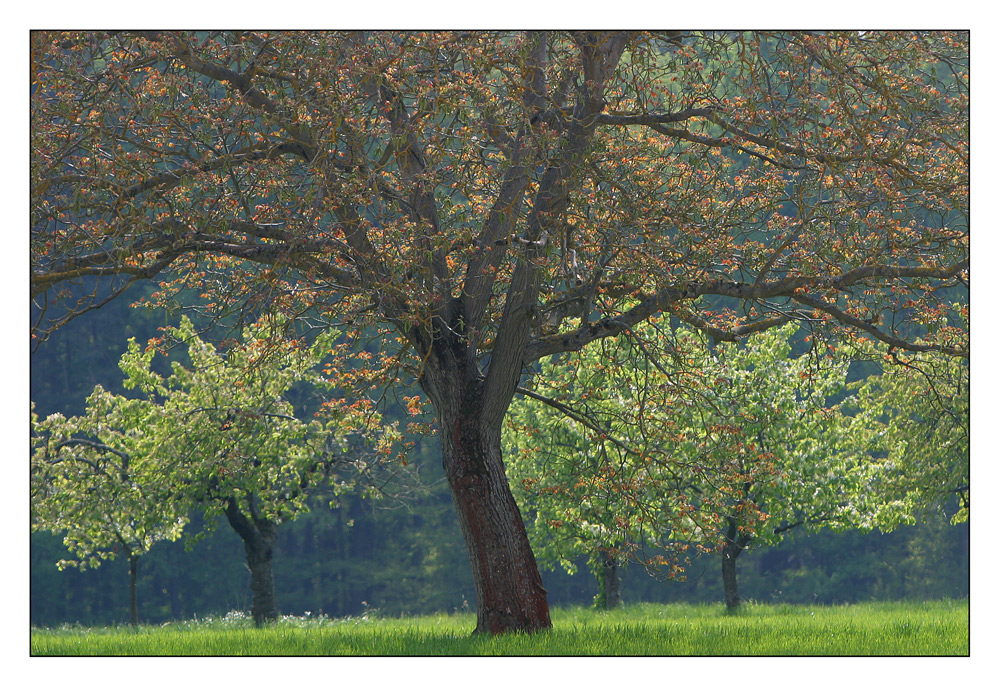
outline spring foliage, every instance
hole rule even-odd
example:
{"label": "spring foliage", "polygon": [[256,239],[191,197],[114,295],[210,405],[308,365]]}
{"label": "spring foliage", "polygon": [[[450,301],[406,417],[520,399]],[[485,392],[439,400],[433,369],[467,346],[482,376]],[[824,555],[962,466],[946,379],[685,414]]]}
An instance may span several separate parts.
{"label": "spring foliage", "polygon": [[[161,301],[194,286],[210,314],[267,302],[297,313],[310,308],[341,317],[364,315],[393,328],[424,356],[442,326],[460,317],[471,355],[487,354],[515,323],[513,306],[539,310],[534,329],[509,335],[529,343],[516,357],[532,360],[613,334],[662,310],[727,339],[808,315],[901,347],[915,347],[908,324],[951,313],[932,286],[968,282],[968,34],[951,32],[708,33],[536,32],[149,32],[35,32],[32,37],[31,275],[39,338],[63,317],[46,311],[64,284],[100,277],[114,293],[131,279],[162,278]],[[966,332],[951,326],[918,347],[968,356]],[[73,313],[100,299],[96,293],[75,304],[60,298]],[[719,307],[727,299],[743,301],[747,308]]]}
{"label": "spring foliage", "polygon": [[926,509],[950,510],[952,524],[969,520],[970,507],[970,367],[967,361],[923,354],[905,356],[882,347],[869,347],[885,367],[885,371],[856,384],[859,419],[869,436],[874,437],[872,448],[892,468],[882,472],[868,496],[892,506],[876,508],[876,522],[880,528],[891,529],[900,524],[911,524]]}
{"label": "spring foliage", "polygon": [[[717,551],[739,538],[745,547],[774,545],[792,528],[890,529],[911,519],[918,504],[941,503],[947,490],[936,486],[946,473],[968,470],[961,440],[967,417],[941,422],[941,411],[929,404],[949,391],[914,384],[914,368],[896,369],[854,385],[858,393],[848,393],[848,363],[819,342],[797,357],[790,352],[799,327],[791,324],[749,337],[745,345],[719,343],[711,350],[691,328],[641,330],[650,345],[669,352],[656,367],[627,342],[599,353],[566,357],[542,368],[529,395],[514,403],[506,432],[508,473],[520,503],[531,515],[530,531],[541,560],[574,570],[574,559],[587,554],[593,566],[600,551],[663,568],[668,576],[681,576],[684,558],[695,551]],[[954,372],[965,368],[958,361],[938,360],[937,365]]]}
{"label": "spring foliage", "polygon": [[[138,398],[115,395],[98,386],[88,399],[86,414],[68,418],[56,413],[43,420],[33,417],[32,528],[65,532],[65,542],[84,564],[94,565],[122,550],[144,553],[156,540],[179,538],[189,513],[197,508],[214,517],[233,499],[250,514],[278,522],[293,518],[306,507],[306,495],[323,485],[335,491],[352,486],[380,456],[387,454],[394,438],[394,425],[380,425],[380,417],[365,400],[349,402],[319,366],[330,359],[337,333],[328,330],[309,345],[293,339],[276,344],[272,330],[281,320],[264,320],[248,330],[241,345],[234,342],[224,353],[202,339],[186,317],[178,327],[169,330],[160,345],[180,344],[188,360],[172,362],[169,376],[154,371],[155,346],[144,348],[132,339],[120,362],[126,389],[135,391]],[[313,419],[300,419],[288,397],[294,385],[323,392],[327,401]]]}

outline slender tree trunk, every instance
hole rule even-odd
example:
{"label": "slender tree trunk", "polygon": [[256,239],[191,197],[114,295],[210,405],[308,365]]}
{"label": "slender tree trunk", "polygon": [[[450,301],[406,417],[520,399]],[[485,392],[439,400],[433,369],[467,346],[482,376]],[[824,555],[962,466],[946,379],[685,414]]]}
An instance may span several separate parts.
{"label": "slender tree trunk", "polygon": [[247,557],[247,562],[251,575],[251,587],[253,599],[252,614],[255,625],[262,626],[267,623],[275,621],[278,617],[272,563],[274,537],[263,535],[251,541],[244,541]]}
{"label": "slender tree trunk", "polygon": [[620,583],[620,569],[617,559],[608,550],[601,550],[600,555],[599,571],[600,577],[600,590],[599,607],[608,610],[621,606]]}
{"label": "slender tree trunk", "polygon": [[129,555],[129,585],[130,607],[130,613],[131,623],[134,628],[138,625],[137,587],[137,578],[138,556],[134,555]]}
{"label": "slender tree trunk", "polygon": [[[251,574],[252,607],[251,612],[255,625],[259,627],[276,620],[278,616],[272,566],[273,551],[277,536],[277,524],[258,515],[249,518],[242,512],[235,498],[229,498],[226,511],[227,520],[244,542],[247,564]],[[255,512],[253,496],[250,500],[250,511]]]}
{"label": "slender tree trunk", "polygon": [[732,610],[738,609],[741,601],[738,591],[736,560],[736,556],[731,554],[727,549],[731,548],[727,545],[722,557],[722,571],[726,608]]}
{"label": "slender tree trunk", "polygon": [[735,610],[739,608],[741,601],[738,590],[737,573],[737,559],[751,541],[751,537],[739,531],[737,521],[731,516],[728,520],[728,525],[725,544],[722,551],[722,573],[724,588],[725,603],[728,610]]}
{"label": "slender tree trunk", "polygon": [[598,592],[594,600],[594,607],[601,610],[613,609],[621,605],[620,586],[620,569],[617,559],[606,549],[601,549],[590,563],[598,583]]}

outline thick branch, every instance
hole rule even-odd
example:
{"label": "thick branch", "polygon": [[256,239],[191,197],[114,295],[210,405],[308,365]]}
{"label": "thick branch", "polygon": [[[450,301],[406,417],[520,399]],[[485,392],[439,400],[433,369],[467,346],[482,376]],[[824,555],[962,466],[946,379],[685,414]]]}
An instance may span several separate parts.
{"label": "thick branch", "polygon": [[572,420],[584,426],[612,443],[623,451],[633,455],[640,455],[640,452],[630,447],[620,440],[614,437],[609,429],[602,427],[582,413],[558,401],[532,391],[522,386],[518,386],[515,390],[519,394],[534,399],[556,410]]}
{"label": "thick branch", "polygon": [[[666,311],[673,305],[683,300],[692,300],[704,295],[725,296],[745,301],[762,300],[779,297],[788,297],[826,312],[842,322],[865,331],[880,340],[903,349],[918,351],[939,351],[953,356],[968,357],[969,351],[954,347],[931,344],[914,344],[890,335],[841,311],[828,303],[808,295],[807,289],[824,289],[844,290],[863,281],[914,278],[949,279],[968,269],[970,260],[966,258],[948,267],[938,267],[874,265],[858,267],[837,277],[795,277],[759,284],[727,281],[689,282],[681,288],[665,288],[641,300],[639,304],[620,315],[589,323],[572,332],[544,337],[530,342],[525,349],[525,363],[562,352],[579,350],[595,340],[618,335],[659,312]],[[706,329],[719,340],[728,340],[779,325],[788,320],[788,316],[780,315],[727,329],[712,328]]]}
{"label": "thick branch", "polygon": [[[131,282],[141,279],[150,279],[164,270],[175,260],[183,254],[184,250],[172,250],[160,253],[153,262],[144,266],[133,266],[114,261],[112,256],[102,264],[87,264],[79,265],[74,261],[57,271],[42,273],[33,273],[30,278],[30,293],[31,299],[39,296],[56,284],[68,281],[73,281],[88,276],[109,276],[128,275],[132,276]],[[122,288],[116,291],[120,293],[126,289]]]}
{"label": "thick branch", "polygon": [[[482,317],[491,297],[498,269],[506,256],[509,237],[513,234],[520,211],[525,191],[530,181],[530,168],[533,163],[527,130],[523,128],[511,145],[510,165],[504,175],[497,198],[490,209],[482,230],[476,241],[480,249],[470,261],[465,275],[465,292],[468,298],[467,309],[468,325],[472,328],[479,328]],[[543,107],[546,100],[547,86],[544,75],[548,35],[545,31],[533,34],[534,46],[527,56],[524,70],[525,78],[522,100],[527,111]]]}
{"label": "thick branch", "polygon": [[[251,65],[244,74],[215,63],[209,62],[197,56],[181,36],[157,31],[138,32],[152,42],[164,42],[169,44],[170,55],[195,72],[233,88],[240,93],[251,107],[273,116],[281,114],[277,105],[252,85],[255,69]],[[306,159],[313,159],[316,153],[311,132],[307,126],[296,123],[294,117],[283,117],[279,123],[302,148],[301,153]]]}
{"label": "thick branch", "polygon": [[119,201],[128,200],[152,189],[164,190],[177,186],[186,177],[217,170],[230,170],[235,166],[288,154],[306,156],[301,144],[290,142],[273,145],[257,146],[196,164],[188,168],[158,174],[140,182],[134,183],[122,190],[119,196]]}
{"label": "thick branch", "polygon": [[235,497],[231,496],[226,499],[226,506],[225,513],[228,521],[233,529],[234,529],[244,542],[254,542],[259,535],[257,531],[250,520],[241,510]]}
{"label": "thick branch", "polygon": [[[282,243],[247,243],[228,240],[217,235],[189,231],[188,227],[175,220],[168,220],[153,227],[149,235],[134,244],[119,249],[101,250],[64,260],[58,269],[47,272],[34,272],[31,276],[31,297],[36,297],[58,283],[90,276],[132,275],[134,280],[152,278],[163,271],[180,256],[193,253],[215,253],[228,255],[263,264],[274,265],[283,263],[332,281],[343,288],[352,288],[362,284],[358,274],[351,270],[339,268],[330,263],[329,254],[345,246],[336,240],[310,240],[291,236],[272,225],[261,225],[237,220],[226,225],[225,230],[261,238],[280,239]],[[144,255],[149,256],[147,264],[133,264],[134,257]]]}
{"label": "thick branch", "polygon": [[628,35],[619,33],[601,34],[582,33],[574,36],[580,48],[583,74],[586,80],[579,92],[573,113],[560,154],[551,162],[542,177],[527,220],[527,229],[524,238],[528,243],[513,272],[486,380],[484,411],[488,422],[501,419],[510,401],[524,362],[525,348],[536,312],[540,283],[540,266],[536,258],[549,235],[548,230],[567,209],[573,170],[583,157],[596,129],[598,116],[605,107],[604,86],[612,76],[626,45]]}

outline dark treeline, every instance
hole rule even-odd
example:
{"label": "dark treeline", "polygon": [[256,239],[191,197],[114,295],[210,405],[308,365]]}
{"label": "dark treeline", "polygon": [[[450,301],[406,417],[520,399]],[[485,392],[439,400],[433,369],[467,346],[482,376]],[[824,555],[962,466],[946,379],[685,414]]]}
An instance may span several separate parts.
{"label": "dark treeline", "polygon": [[[374,612],[395,615],[447,612],[474,608],[475,598],[467,556],[433,441],[428,439],[413,457],[422,485],[404,500],[373,500],[350,494],[340,496],[340,508],[331,508],[327,499],[316,496],[311,512],[281,527],[273,566],[280,613],[294,615],[356,616]],[[969,524],[951,526],[944,515],[930,514],[920,523],[888,534],[851,532],[796,532],[778,547],[750,552],[739,560],[743,598],[768,602],[837,604],[870,600],[957,598],[969,595]],[[154,623],[250,610],[251,596],[242,542],[224,521],[208,529],[195,514],[183,540],[157,544],[140,562],[138,588],[140,621]],[[56,332],[31,357],[31,399],[41,417],[54,412],[78,414],[95,383],[121,393],[121,374],[117,364],[130,336],[145,341],[167,322],[163,313],[132,308],[121,298]],[[39,531],[31,536],[31,624],[39,626],[79,623],[88,625],[128,622],[128,564],[122,559],[108,561],[97,570],[56,569],[58,560],[71,557],[58,536]],[[722,602],[723,592],[716,557],[706,557],[691,564],[686,582],[658,582],[637,566],[624,569],[622,595],[624,602]],[[590,604],[598,588],[583,560],[573,577],[560,570],[542,572],[549,600],[553,605]]]}
{"label": "dark treeline", "polygon": [[[292,615],[358,616],[373,612],[394,616],[459,611],[475,604],[472,582],[461,537],[442,488],[440,499],[430,498],[410,510],[375,510],[359,499],[346,499],[341,509],[318,508],[281,528],[275,561],[275,577],[280,613]],[[740,560],[741,588],[744,598],[761,602],[838,604],[877,600],[962,598],[969,595],[969,524],[951,526],[944,517],[932,516],[923,522],[888,534],[851,532],[796,533],[777,547],[745,554]],[[141,562],[138,594],[141,622],[154,623],[224,614],[234,609],[249,614],[251,595],[241,540],[221,521],[213,533],[186,550],[182,542],[159,543]],[[56,570],[56,561],[67,555],[59,537],[39,532],[31,538],[31,623],[36,626],[118,624],[128,622],[127,563],[123,560],[108,561],[98,570]],[[643,601],[706,603],[722,603],[722,582],[714,556],[693,562],[687,582],[658,582],[637,566],[624,569],[622,595],[625,604]],[[553,605],[590,604],[597,586],[582,559],[573,577],[560,570],[543,572],[543,580]]]}

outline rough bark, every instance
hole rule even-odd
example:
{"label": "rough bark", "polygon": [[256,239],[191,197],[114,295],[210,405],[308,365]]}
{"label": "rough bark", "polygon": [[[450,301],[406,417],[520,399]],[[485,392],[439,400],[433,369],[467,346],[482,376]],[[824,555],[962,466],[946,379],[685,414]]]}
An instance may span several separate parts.
{"label": "rough bark", "polygon": [[531,632],[552,627],[545,591],[519,509],[510,490],[502,459],[501,442],[502,408],[486,408],[486,381],[465,354],[467,350],[460,340],[447,341],[446,336],[435,343],[433,355],[421,383],[434,402],[442,437],[443,463],[461,530],[468,550],[478,604],[476,632],[496,634],[513,631]]}
{"label": "rough bark", "polygon": [[478,603],[476,632],[500,633],[510,631],[530,632],[551,627],[546,594],[520,513],[509,487],[502,462],[499,431],[485,431],[476,413],[465,413],[451,421],[451,436],[445,441],[444,463],[463,536],[469,552]]}
{"label": "rough bark", "polygon": [[[276,620],[278,616],[272,566],[274,546],[277,536],[277,524],[257,514],[248,518],[241,510],[235,498],[229,498],[226,511],[227,520],[244,542],[247,564],[251,574],[252,607],[251,612],[255,625],[259,627]],[[255,511],[253,497],[250,498],[251,511]]]}

